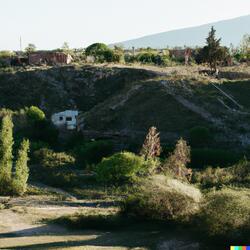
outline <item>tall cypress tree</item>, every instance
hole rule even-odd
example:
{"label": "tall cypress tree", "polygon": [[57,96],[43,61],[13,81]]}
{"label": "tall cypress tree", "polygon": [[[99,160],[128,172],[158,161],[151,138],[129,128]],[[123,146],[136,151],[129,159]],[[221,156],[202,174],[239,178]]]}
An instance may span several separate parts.
{"label": "tall cypress tree", "polygon": [[25,192],[27,188],[27,182],[29,175],[29,169],[27,164],[28,162],[29,141],[27,140],[23,140],[19,149],[16,163],[13,184],[14,193],[18,194],[22,195],[21,194],[25,193]]}
{"label": "tall cypress tree", "polygon": [[220,45],[221,39],[216,39],[215,32],[216,34],[216,30],[212,27],[206,39],[207,46],[206,46],[203,48],[205,56],[205,60],[209,63],[211,70],[215,70],[216,72],[217,66],[217,62],[222,59],[222,50]]}
{"label": "tall cypress tree", "polygon": [[12,168],[12,161],[13,157],[12,153],[13,139],[13,126],[12,119],[10,115],[6,115],[2,120],[2,128],[0,132],[0,193],[8,193],[10,186],[11,182]]}

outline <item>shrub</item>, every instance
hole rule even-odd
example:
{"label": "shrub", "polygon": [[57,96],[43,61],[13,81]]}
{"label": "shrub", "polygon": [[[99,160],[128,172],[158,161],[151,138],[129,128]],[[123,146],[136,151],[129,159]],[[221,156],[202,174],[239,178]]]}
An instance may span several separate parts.
{"label": "shrub", "polygon": [[171,66],[172,64],[171,60],[170,60],[169,56],[165,55],[162,56],[158,55],[157,55],[155,59],[155,63],[158,65],[167,66]]}
{"label": "shrub", "polygon": [[250,199],[249,190],[240,190],[224,189],[214,193],[214,192],[209,193],[206,198],[206,203],[204,204],[198,217],[200,226],[199,228],[204,230],[208,235],[213,236],[226,238],[230,240],[236,239],[241,240],[249,240],[250,230]]}
{"label": "shrub", "polygon": [[244,159],[245,160],[243,160],[231,167],[226,169],[229,173],[231,173],[233,177],[233,181],[236,182],[249,182],[250,184],[250,162]]}
{"label": "shrub", "polygon": [[124,59],[126,63],[135,63],[137,60],[136,56],[133,55],[125,54]]}
{"label": "shrub", "polygon": [[54,220],[53,221],[57,223],[62,224],[69,227],[73,229],[88,229],[101,230],[121,230],[125,227],[133,226],[134,221],[129,218],[125,216],[121,216],[120,214],[72,214],[74,215],[64,216],[60,217]]}
{"label": "shrub", "polygon": [[177,141],[176,146],[173,153],[171,154],[170,155],[164,163],[162,167],[163,172],[172,174],[178,178],[186,180],[190,180],[191,175],[192,173],[191,169],[187,169],[187,165],[190,161],[190,148],[187,144],[186,141],[181,138],[181,139]]}
{"label": "shrub", "polygon": [[244,160],[242,161],[241,161],[237,164],[231,167],[225,168],[215,168],[209,167],[202,171],[195,172],[193,179],[194,182],[199,182],[202,186],[206,187],[219,186],[225,185],[231,183],[246,183],[250,182],[250,165],[248,161]]}
{"label": "shrub", "polygon": [[45,120],[40,120],[42,121],[36,121],[30,129],[29,136],[32,140],[38,141],[42,141],[47,143],[50,145],[55,145],[57,141],[59,132],[58,133],[58,129],[49,121]]}
{"label": "shrub", "polygon": [[0,67],[9,67],[11,62],[11,58],[14,54],[13,52],[9,51],[0,51]]}
{"label": "shrub", "polygon": [[66,166],[70,166],[74,165],[75,161],[75,159],[73,156],[69,155],[64,152],[57,153],[52,150],[45,148],[44,148],[34,152],[34,156],[37,163],[41,164],[43,167],[52,168],[62,167]]}
{"label": "shrub", "polygon": [[82,145],[81,145],[75,149],[75,152],[79,158],[80,163],[84,163],[84,165],[88,165],[95,164],[99,163],[102,159],[104,157],[110,156],[112,154],[113,150],[113,144],[109,141],[105,141],[99,140],[101,141],[94,141],[86,143]]}
{"label": "shrub", "polygon": [[59,167],[47,167],[39,165],[32,165],[30,169],[31,174],[33,179],[41,182],[54,187],[59,187],[63,188],[76,186],[77,185],[82,184],[82,180],[81,179],[74,171],[74,170],[67,165]]}
{"label": "shrub", "polygon": [[190,216],[194,215],[198,211],[199,207],[199,203],[202,197],[200,190],[196,188],[189,184],[182,183],[181,181],[167,177],[162,175],[157,175],[159,176],[154,176],[141,182],[139,186],[135,192],[127,197],[122,204],[122,211],[128,214],[133,215],[137,217],[142,217],[148,219],[154,219],[168,221],[179,221],[179,222],[188,220]]}
{"label": "shrub", "polygon": [[123,51],[119,50],[114,50],[113,53],[113,60],[111,61],[119,63],[124,62],[124,56]]}
{"label": "shrub", "polygon": [[196,182],[200,183],[202,186],[208,188],[208,187],[219,186],[230,183],[233,179],[233,175],[225,169],[221,168],[215,168],[209,167],[204,170],[205,171],[195,172],[195,173],[193,177],[193,181]]}
{"label": "shrub", "polygon": [[96,168],[97,180],[100,182],[111,184],[117,184],[123,182],[131,182],[135,180],[137,176],[137,175],[144,174],[147,170],[149,167],[150,163],[146,161],[141,157],[135,155],[135,154],[128,152],[123,152],[121,153],[117,153],[108,158],[104,158],[101,163],[98,164]]}
{"label": "shrub", "polygon": [[190,142],[192,146],[200,146],[206,144],[210,141],[211,137],[211,136],[210,132],[208,128],[204,127],[197,126],[197,127],[192,128],[190,131]]}
{"label": "shrub", "polygon": [[43,111],[37,107],[36,106],[33,106],[29,107],[26,111],[26,112],[28,119],[29,119],[33,122],[35,122],[45,120],[45,115]]}
{"label": "shrub", "polygon": [[145,53],[141,53],[137,55],[137,60],[142,63],[146,64],[150,64],[153,63],[153,65],[156,61],[156,55],[154,53],[150,52],[143,52]]}
{"label": "shrub", "polygon": [[79,184],[77,181],[77,177],[75,173],[72,171],[58,171],[54,170],[51,172],[47,172],[47,171],[43,174],[43,178],[41,178],[41,181],[55,187],[64,187],[62,188],[68,187],[72,187]]}

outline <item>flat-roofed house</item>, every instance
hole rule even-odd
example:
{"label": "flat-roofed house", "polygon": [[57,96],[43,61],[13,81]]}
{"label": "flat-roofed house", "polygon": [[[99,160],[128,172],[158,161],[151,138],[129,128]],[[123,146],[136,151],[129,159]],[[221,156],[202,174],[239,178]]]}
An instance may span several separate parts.
{"label": "flat-roofed house", "polygon": [[71,55],[63,52],[44,51],[36,51],[38,52],[33,52],[29,54],[29,64],[34,65],[49,64],[47,65],[64,64],[70,64],[72,60],[73,59]]}

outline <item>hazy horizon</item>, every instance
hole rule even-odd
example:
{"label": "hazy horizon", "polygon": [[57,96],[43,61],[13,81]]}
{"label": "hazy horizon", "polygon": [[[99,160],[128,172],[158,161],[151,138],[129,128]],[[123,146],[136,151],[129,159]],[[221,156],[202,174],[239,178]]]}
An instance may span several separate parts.
{"label": "hazy horizon", "polygon": [[0,50],[19,50],[19,40],[22,36],[22,47],[25,48],[28,43],[34,43],[38,49],[50,49],[62,47],[63,42],[68,42],[71,48],[76,48],[85,47],[94,42],[103,42],[108,44],[115,43],[149,35],[184,28],[198,26],[209,23],[235,18],[241,16],[249,15],[250,5],[250,1],[242,0],[235,1],[221,0],[222,1],[212,0],[192,0],[186,1],[178,0],[174,1],[164,0],[139,0],[135,1],[131,0],[109,0],[105,1],[95,0],[55,0],[51,1],[47,0],[40,1],[24,0],[20,1],[16,0],[1,0],[1,14],[0,19],[2,34],[0,41]]}

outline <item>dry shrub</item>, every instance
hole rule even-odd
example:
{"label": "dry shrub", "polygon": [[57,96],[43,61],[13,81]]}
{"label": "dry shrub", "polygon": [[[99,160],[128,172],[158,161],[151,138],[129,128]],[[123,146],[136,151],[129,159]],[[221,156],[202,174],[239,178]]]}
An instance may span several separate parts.
{"label": "dry shrub", "polygon": [[204,204],[198,217],[199,217],[200,228],[208,233],[208,235],[218,237],[222,236],[232,240],[235,239],[247,239],[250,234],[250,195],[249,190],[243,190],[223,189],[216,192],[212,192],[207,195],[206,199],[206,203]]}
{"label": "dry shrub", "polygon": [[177,141],[176,146],[174,151],[167,159],[163,165],[162,168],[165,173],[169,173],[174,175],[174,176],[183,180],[189,180],[190,182],[192,175],[192,170],[186,167],[187,165],[190,161],[190,147],[188,146],[186,141],[181,138],[181,139]]}
{"label": "dry shrub", "polygon": [[197,183],[200,183],[202,187],[207,187],[219,186],[223,184],[228,184],[233,179],[233,175],[228,171],[225,169],[217,167],[219,168],[215,168],[209,167],[204,170],[205,171],[195,172],[195,174],[193,176],[193,181]]}
{"label": "dry shrub", "polygon": [[158,132],[157,131],[156,127],[151,127],[148,132],[147,136],[146,137],[140,153],[146,160],[151,158],[153,159],[159,156],[160,156],[162,149],[160,143],[160,137]]}
{"label": "dry shrub", "polygon": [[139,185],[137,190],[133,194],[129,195],[122,205],[123,211],[129,214],[150,219],[162,220],[171,221],[186,221],[194,214],[199,210],[199,203],[202,198],[202,196],[199,190],[191,185],[162,175],[158,175],[142,181]]}
{"label": "dry shrub", "polygon": [[193,180],[195,182],[200,184],[204,187],[209,187],[226,185],[232,183],[244,183],[242,184],[250,183],[250,164],[247,160],[243,160],[236,164],[231,167],[225,168],[215,168],[209,167],[202,171],[198,171],[194,173]]}

